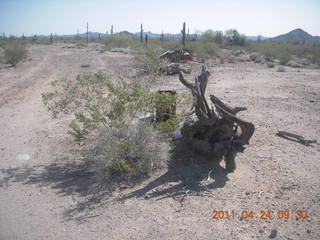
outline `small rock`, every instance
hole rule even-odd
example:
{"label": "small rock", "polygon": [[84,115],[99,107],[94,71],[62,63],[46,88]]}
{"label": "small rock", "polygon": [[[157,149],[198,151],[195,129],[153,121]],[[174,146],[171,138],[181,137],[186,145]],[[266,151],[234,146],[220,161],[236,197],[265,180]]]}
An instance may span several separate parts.
{"label": "small rock", "polygon": [[26,154],[20,154],[16,156],[16,160],[19,161],[29,161],[31,159],[30,155]]}
{"label": "small rock", "polygon": [[286,65],[294,68],[298,68],[302,67],[301,64],[300,64],[296,62],[291,60],[292,61],[289,61]]}
{"label": "small rock", "polygon": [[250,195],[250,192],[248,191],[245,192],[246,195]]}
{"label": "small rock", "polygon": [[144,198],[145,199],[149,199],[151,197],[149,195],[145,195]]}
{"label": "small rock", "polygon": [[268,238],[271,239],[275,238],[277,235],[277,230],[273,229],[270,234]]}

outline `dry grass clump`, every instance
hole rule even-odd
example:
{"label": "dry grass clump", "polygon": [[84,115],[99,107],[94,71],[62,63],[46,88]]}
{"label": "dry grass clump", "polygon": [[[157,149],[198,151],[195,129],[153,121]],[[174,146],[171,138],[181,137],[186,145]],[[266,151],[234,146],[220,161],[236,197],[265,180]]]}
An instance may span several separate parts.
{"label": "dry grass clump", "polygon": [[18,63],[23,60],[27,57],[27,51],[25,46],[26,45],[22,43],[17,41],[13,41],[15,42],[11,42],[4,46],[4,58],[5,62],[11,64],[13,67],[17,65],[17,63]]}

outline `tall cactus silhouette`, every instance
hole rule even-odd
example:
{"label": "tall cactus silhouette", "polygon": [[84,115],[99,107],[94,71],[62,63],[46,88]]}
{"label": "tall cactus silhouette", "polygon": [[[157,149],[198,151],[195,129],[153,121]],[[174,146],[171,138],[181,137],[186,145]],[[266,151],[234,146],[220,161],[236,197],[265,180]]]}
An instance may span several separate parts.
{"label": "tall cactus silhouette", "polygon": [[186,25],[184,21],[183,25],[183,29],[181,30],[182,36],[182,44],[185,49],[186,32]]}
{"label": "tall cactus silhouette", "polygon": [[87,46],[89,42],[89,26],[87,21],[87,40],[86,38],[87,42]]}
{"label": "tall cactus silhouette", "polygon": [[143,26],[141,23],[140,29],[141,27],[140,39],[141,45],[143,42]]}

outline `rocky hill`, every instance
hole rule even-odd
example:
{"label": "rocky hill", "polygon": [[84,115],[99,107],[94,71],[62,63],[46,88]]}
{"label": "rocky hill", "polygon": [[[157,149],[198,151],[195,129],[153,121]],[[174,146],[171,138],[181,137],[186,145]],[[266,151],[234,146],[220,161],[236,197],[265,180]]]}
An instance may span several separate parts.
{"label": "rocky hill", "polygon": [[296,29],[291,31],[285,34],[280,35],[269,39],[271,41],[297,41],[314,42],[320,42],[320,37],[318,36],[313,36],[303,30],[299,28]]}

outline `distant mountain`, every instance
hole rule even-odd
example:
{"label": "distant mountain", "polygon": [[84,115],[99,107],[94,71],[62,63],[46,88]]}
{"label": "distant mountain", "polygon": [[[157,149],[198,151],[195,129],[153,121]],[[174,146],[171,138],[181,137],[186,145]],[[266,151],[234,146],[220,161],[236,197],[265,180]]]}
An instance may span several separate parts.
{"label": "distant mountain", "polygon": [[313,36],[303,30],[299,28],[296,29],[291,31],[285,34],[280,35],[273,38],[269,38],[268,40],[273,41],[294,41],[303,42],[301,41],[310,42],[316,42],[320,41],[320,37],[318,36]]}
{"label": "distant mountain", "polygon": [[[160,38],[160,36],[163,34],[158,33],[153,33],[149,31],[147,32],[143,32],[143,35],[148,35],[149,38]],[[164,36],[167,37],[177,37],[177,38],[181,37],[181,34],[175,34],[167,33],[163,33]],[[141,32],[138,32],[134,33],[134,35],[139,36],[140,36]]]}
{"label": "distant mountain", "polygon": [[133,36],[135,35],[127,31],[122,31],[117,34],[128,36]]}
{"label": "distant mountain", "polygon": [[[313,42],[320,42],[320,36],[313,36],[303,30],[299,28],[296,29],[285,34],[284,34],[271,38],[263,36],[262,37],[260,34],[261,40],[270,41],[275,41],[279,42],[284,41]],[[133,36],[140,37],[141,32],[130,33],[132,32],[126,31],[122,31],[117,33],[118,34],[128,36]],[[162,34],[159,33],[153,33],[149,31],[147,32],[143,32],[143,36],[148,35],[149,38],[160,38]],[[100,34],[101,37],[106,36],[106,33],[92,32],[88,32],[89,38],[98,38]],[[164,37],[177,38],[181,38],[182,34],[180,33],[175,34],[169,33],[163,33]],[[78,35],[76,34],[66,34],[62,35],[54,35],[57,36],[69,38],[75,37]],[[259,37],[260,36],[246,36],[247,39],[256,41]],[[80,33],[79,36],[83,38],[87,37],[87,33],[86,32],[84,33]],[[45,37],[49,38],[51,36],[49,35],[38,35],[38,37]]]}
{"label": "distant mountain", "polygon": [[[100,34],[100,36],[104,36],[106,35],[105,33],[93,32],[88,32],[88,36],[91,37],[99,37]],[[87,35],[87,33],[82,33],[78,35],[80,35],[80,37],[86,37]],[[69,35],[72,37],[77,36],[77,34],[73,34],[75,35]]]}
{"label": "distant mountain", "polygon": [[[258,40],[259,36],[246,36],[247,39],[255,41]],[[270,38],[268,37],[262,36],[260,35],[261,40],[265,40]]]}

